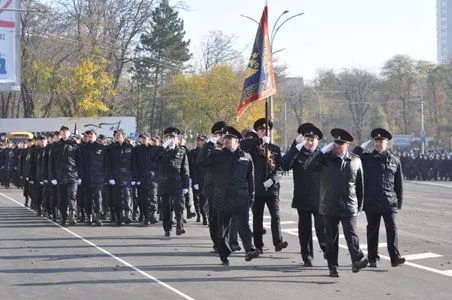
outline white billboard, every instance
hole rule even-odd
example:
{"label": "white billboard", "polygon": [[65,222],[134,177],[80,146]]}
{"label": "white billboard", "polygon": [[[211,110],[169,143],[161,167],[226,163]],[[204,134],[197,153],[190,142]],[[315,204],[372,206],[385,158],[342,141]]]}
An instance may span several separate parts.
{"label": "white billboard", "polygon": [[0,91],[17,90],[17,86],[20,86],[20,51],[19,47],[20,43],[19,16],[19,0],[0,0]]}

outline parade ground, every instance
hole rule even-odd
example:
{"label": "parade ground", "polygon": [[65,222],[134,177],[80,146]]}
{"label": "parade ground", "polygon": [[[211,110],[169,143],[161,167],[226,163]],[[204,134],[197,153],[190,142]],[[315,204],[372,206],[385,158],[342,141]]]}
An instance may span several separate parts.
{"label": "parade ground", "polygon": [[[191,219],[186,226],[187,234],[180,236],[172,235],[171,239],[165,239],[161,223],[147,227],[136,223],[119,227],[107,224],[102,227],[91,227],[80,225],[64,228],[43,217],[37,217],[34,212],[23,206],[23,198],[19,189],[0,190],[0,299],[206,299],[353,299],[450,299],[452,292],[452,182],[406,182],[403,206],[397,217],[401,254],[408,259],[404,266],[391,268],[386,246],[386,238],[383,221],[380,230],[380,263],[378,268],[367,268],[352,274],[350,259],[344,237],[340,238],[339,278],[328,278],[328,268],[315,240],[316,256],[313,261],[314,268],[302,267],[297,231],[297,211],[291,208],[292,178],[285,176],[281,188],[281,225],[284,237],[289,243],[288,249],[276,253],[271,242],[270,219],[267,211],[264,221],[267,233],[264,237],[264,254],[250,262],[245,262],[243,250],[232,255],[229,267],[222,266],[216,254],[211,253],[212,247],[207,228]],[[361,213],[358,223],[361,247],[366,250],[366,216]]]}

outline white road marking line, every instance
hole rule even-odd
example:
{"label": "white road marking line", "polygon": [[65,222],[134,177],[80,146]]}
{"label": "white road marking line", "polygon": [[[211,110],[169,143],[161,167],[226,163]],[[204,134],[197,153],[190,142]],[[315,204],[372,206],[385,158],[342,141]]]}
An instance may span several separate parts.
{"label": "white road marking line", "polygon": [[[429,271],[440,275],[452,277],[452,270],[450,270],[444,271],[428,267],[414,263],[407,261],[403,264],[409,266],[427,271]],[[298,230],[297,228],[293,228],[291,229],[282,229],[282,232],[293,235],[298,236]],[[383,259],[390,261],[390,257],[379,254],[380,258]],[[347,245],[345,245],[339,244],[339,247],[345,249],[349,250],[348,249]],[[313,236],[313,241],[318,241],[317,237]],[[344,238],[344,235],[340,234],[338,238]],[[367,251],[366,251],[362,249],[363,253],[367,255]],[[387,244],[385,243],[380,243],[383,244]],[[379,242],[379,246],[380,248],[380,244]],[[405,256],[408,257],[410,256]]]}
{"label": "white road marking line", "polygon": [[[46,218],[43,218],[46,220],[60,228],[89,245],[95,248],[101,252],[107,255],[126,266],[134,270],[142,275],[147,278],[157,283],[173,292],[177,294],[183,298],[189,300],[195,300],[191,297],[178,290],[167,284],[161,281],[155,277],[129,263],[126,261],[116,256],[103,248],[88,240],[68,229]],[[20,206],[25,208],[23,204],[8,196],[0,192],[0,195],[13,202]],[[32,209],[28,208],[28,210],[33,211]]]}
{"label": "white road marking line", "polygon": [[[378,243],[378,248],[387,247],[387,243]],[[367,249],[368,245],[364,244],[360,244],[360,248],[363,249]]]}
{"label": "white road marking line", "polygon": [[[299,222],[289,221],[280,221],[280,225],[289,225],[296,224]],[[271,222],[263,222],[263,225],[267,227],[270,226],[271,226]]]}
{"label": "white road marking line", "polygon": [[445,187],[448,188],[452,188],[452,185],[441,184],[437,183],[428,182],[416,181],[407,181],[414,184],[428,185],[433,186]]}
{"label": "white road marking line", "polygon": [[412,260],[416,260],[432,258],[441,257],[442,255],[437,254],[429,252],[425,253],[423,253],[417,254],[407,255],[403,257],[407,258],[405,259],[410,261]]}

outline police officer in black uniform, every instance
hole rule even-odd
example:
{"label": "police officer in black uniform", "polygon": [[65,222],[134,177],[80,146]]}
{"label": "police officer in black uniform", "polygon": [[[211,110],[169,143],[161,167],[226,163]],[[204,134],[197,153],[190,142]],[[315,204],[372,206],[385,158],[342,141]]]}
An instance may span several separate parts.
{"label": "police officer in black uniform", "polygon": [[314,217],[315,230],[321,250],[325,253],[325,232],[323,218],[319,213],[319,203],[320,193],[319,188],[320,180],[318,172],[309,172],[304,169],[305,162],[313,152],[320,151],[318,144],[323,137],[321,130],[311,123],[304,123],[298,129],[299,136],[295,140],[290,149],[282,159],[282,169],[288,171],[293,169],[294,194],[292,204],[292,208],[297,209],[298,215],[298,234],[303,262],[305,267],[312,267],[312,261],[314,257],[314,253],[312,233],[312,217]]}
{"label": "police officer in black uniform", "polygon": [[97,133],[93,128],[84,132],[88,140],[81,146],[82,168],[83,172],[81,185],[84,193],[83,197],[87,223],[89,226],[94,221],[97,226],[102,226],[103,199],[102,194],[103,187],[106,180],[106,148],[104,145],[97,142]]}
{"label": "police officer in black uniform", "polygon": [[271,216],[271,226],[273,242],[276,252],[280,251],[288,246],[288,242],[283,240],[281,230],[279,210],[279,192],[280,186],[279,181],[282,175],[281,162],[281,152],[278,146],[270,143],[269,133],[273,127],[273,122],[264,118],[260,118],[254,122],[253,127],[259,138],[249,138],[245,139],[240,142],[240,148],[245,151],[251,154],[254,166],[255,192],[255,200],[252,208],[253,214],[253,235],[255,247],[263,254],[263,219],[265,204],[268,208]]}
{"label": "police officer in black uniform", "polygon": [[55,144],[51,158],[51,166],[50,173],[51,183],[57,186],[58,190],[58,200],[61,218],[61,224],[64,226],[69,218],[69,225],[76,225],[75,215],[77,210],[77,201],[76,197],[80,173],[81,164],[80,159],[81,159],[80,150],[78,146],[74,140],[70,139],[70,129],[66,126],[62,126],[60,129],[60,140]]}
{"label": "police officer in black uniform", "polygon": [[176,218],[176,235],[180,235],[185,233],[183,225],[183,216],[185,195],[189,190],[189,165],[186,151],[178,145],[180,130],[174,127],[164,129],[164,133],[166,141],[163,143],[157,156],[157,172],[158,192],[161,197],[162,201],[161,213],[163,222],[163,226],[165,233],[165,237],[170,237],[170,233],[172,228],[172,221],[171,219],[172,211],[174,211]]}
{"label": "police officer in black uniform", "polygon": [[405,258],[401,257],[398,245],[398,237],[396,224],[395,222],[397,211],[401,209],[403,198],[403,175],[399,158],[393,154],[388,149],[388,141],[392,139],[391,133],[383,128],[376,128],[371,131],[371,136],[375,143],[375,149],[370,154],[362,151],[369,145],[371,141],[366,142],[361,146],[356,147],[354,152],[360,155],[362,162],[364,173],[364,209],[368,223],[367,228],[368,258],[370,267],[377,267],[377,263],[379,259],[378,252],[378,247],[379,231],[381,218],[383,218],[385,224],[387,239],[387,246],[393,268],[405,263]]}
{"label": "police officer in black uniform", "polygon": [[[214,180],[213,171],[210,164],[202,164],[200,160],[200,156],[198,154],[197,162],[200,168],[207,170],[201,187],[201,191],[204,195],[206,197],[206,201],[208,205],[208,219],[209,231],[211,239],[213,243],[213,251],[218,252],[219,231],[218,230],[218,214],[213,204],[215,200],[214,185]],[[223,147],[223,139],[224,129],[228,126],[227,122],[223,121],[218,121],[212,126],[211,131],[212,136],[216,138],[216,142],[212,151],[221,151]],[[212,147],[206,143],[205,143],[202,148]]]}
{"label": "police officer in black uniform", "polygon": [[208,169],[200,167],[196,161],[200,151],[206,140],[206,136],[202,135],[198,135],[196,139],[196,147],[188,152],[190,175],[192,182],[193,199],[195,210],[197,217],[196,221],[201,223],[201,215],[202,219],[203,225],[207,225],[207,221],[206,214],[204,210],[204,206],[206,201],[206,198],[202,192],[204,178]]}
{"label": "police officer in black uniform", "polygon": [[143,221],[144,225],[154,224],[158,222],[156,214],[158,207],[158,194],[156,177],[157,167],[156,155],[158,154],[160,147],[151,144],[150,136],[145,133],[139,135],[140,145],[135,147],[137,166],[136,171],[137,184],[140,212],[145,216]]}
{"label": "police officer in black uniform", "polygon": [[214,197],[213,205],[218,214],[219,233],[218,250],[223,265],[229,265],[228,257],[232,252],[230,246],[230,241],[231,233],[230,229],[232,216],[237,216],[238,230],[246,253],[245,260],[249,261],[259,256],[259,250],[255,249],[252,243],[251,235],[251,231],[249,227],[249,208],[252,207],[254,200],[254,168],[252,159],[250,155],[239,148],[239,140],[242,136],[234,127],[228,126],[224,130],[224,148],[220,151],[215,150],[217,139],[213,138],[209,139],[205,147],[203,147],[199,155],[198,160],[201,165],[212,167],[212,175],[214,183]]}
{"label": "police officer in black uniform", "polygon": [[326,239],[326,255],[331,278],[340,276],[337,271],[338,261],[339,239],[339,222],[341,222],[344,234],[348,247],[352,262],[352,271],[355,273],[366,267],[368,262],[360,248],[359,242],[359,238],[356,232],[357,215],[362,210],[363,204],[363,175],[362,164],[359,156],[349,152],[348,147],[349,143],[354,140],[351,134],[343,129],[335,128],[330,131],[335,141],[323,147],[320,151],[316,151],[312,153],[305,163],[305,167],[307,170],[320,172],[320,196],[319,213],[324,216],[324,220]]}
{"label": "police officer in black uniform", "polygon": [[114,211],[116,225],[121,225],[122,221],[126,224],[130,224],[131,222],[132,198],[131,191],[131,187],[136,184],[136,179],[134,178],[136,165],[135,153],[131,144],[125,142],[124,133],[122,129],[114,130],[114,142],[107,147],[106,158],[106,171],[112,199],[112,203]]}

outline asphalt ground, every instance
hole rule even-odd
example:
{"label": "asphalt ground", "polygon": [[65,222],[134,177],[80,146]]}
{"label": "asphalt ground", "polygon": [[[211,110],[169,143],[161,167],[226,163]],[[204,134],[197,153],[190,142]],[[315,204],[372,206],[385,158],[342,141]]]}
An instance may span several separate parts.
{"label": "asphalt ground", "polygon": [[[135,223],[119,227],[108,225],[99,228],[80,225],[64,228],[42,217],[37,217],[33,211],[22,206],[23,198],[19,189],[0,190],[0,299],[216,299],[351,299],[452,299],[452,184],[448,182],[421,183],[417,182],[406,182],[404,206],[397,216],[400,250],[409,259],[403,267],[391,268],[385,244],[386,240],[383,223],[380,232],[380,253],[382,257],[378,269],[367,268],[352,274],[350,257],[344,239],[340,239],[339,278],[328,278],[328,270],[317,243],[315,247],[318,254],[313,261],[314,268],[302,267],[297,234],[297,211],[291,208],[292,184],[290,177],[284,177],[281,190],[281,219],[284,238],[289,242],[289,247],[281,252],[276,253],[271,242],[270,221],[268,216],[263,220],[268,232],[264,237],[265,253],[251,262],[244,262],[244,251],[232,254],[230,267],[221,266],[218,256],[210,252],[212,244],[206,227],[190,219],[186,225],[187,234],[164,239],[161,224],[145,227]],[[366,246],[365,228],[366,224],[365,215],[359,215],[358,230],[363,250]]]}

